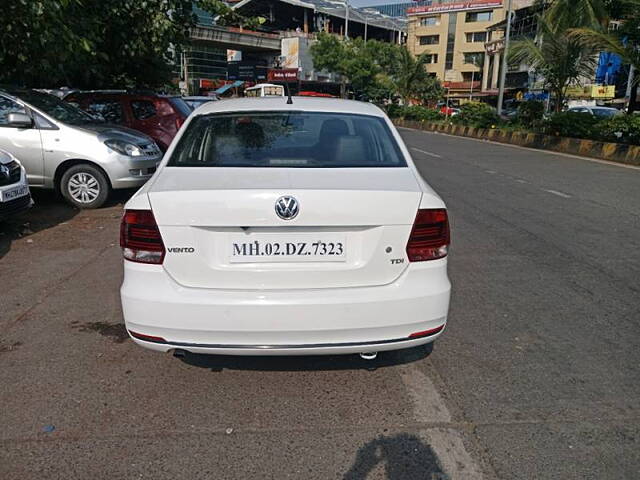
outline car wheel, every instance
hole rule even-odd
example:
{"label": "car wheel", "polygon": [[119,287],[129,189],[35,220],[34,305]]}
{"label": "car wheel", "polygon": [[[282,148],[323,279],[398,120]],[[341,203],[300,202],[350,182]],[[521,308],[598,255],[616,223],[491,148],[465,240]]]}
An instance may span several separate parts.
{"label": "car wheel", "polygon": [[98,208],[103,205],[108,197],[110,190],[110,185],[104,173],[99,169],[91,165],[81,164],[70,168],[63,174],[60,184],[60,191],[66,201],[72,205],[82,209],[91,209]]}

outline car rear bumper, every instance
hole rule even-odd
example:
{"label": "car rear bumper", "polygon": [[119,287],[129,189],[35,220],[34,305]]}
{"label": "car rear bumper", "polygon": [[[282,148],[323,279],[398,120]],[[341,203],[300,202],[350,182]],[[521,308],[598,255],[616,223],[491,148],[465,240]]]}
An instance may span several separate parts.
{"label": "car rear bumper", "polygon": [[268,290],[223,290],[186,288],[179,285],[159,266],[125,262],[125,278],[121,290],[122,306],[127,329],[135,342],[144,347],[160,351],[180,349],[198,353],[241,355],[290,355],[358,353],[393,350],[412,347],[433,341],[442,333],[447,320],[450,292],[450,285],[446,271],[446,259],[419,264],[411,264],[396,282],[382,286],[332,289]]}

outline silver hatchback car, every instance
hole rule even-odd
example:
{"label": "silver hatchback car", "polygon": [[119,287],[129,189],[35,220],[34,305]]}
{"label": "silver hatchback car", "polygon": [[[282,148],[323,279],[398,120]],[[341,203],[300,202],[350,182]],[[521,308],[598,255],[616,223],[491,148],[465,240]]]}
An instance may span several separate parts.
{"label": "silver hatchback car", "polygon": [[110,126],[83,111],[48,94],[26,89],[17,90],[0,90],[0,147],[18,158],[26,170],[30,187],[57,189],[68,202],[79,208],[98,208],[106,201],[112,189],[139,187],[152,176],[162,157],[161,151],[151,138],[137,131],[118,126]]}

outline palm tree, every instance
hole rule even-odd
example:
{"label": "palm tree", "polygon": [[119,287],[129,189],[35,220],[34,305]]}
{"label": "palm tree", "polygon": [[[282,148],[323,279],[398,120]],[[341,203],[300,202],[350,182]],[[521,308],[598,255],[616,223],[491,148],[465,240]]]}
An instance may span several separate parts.
{"label": "palm tree", "polygon": [[606,28],[608,23],[608,17],[607,6],[604,0],[554,0],[549,6],[544,15],[547,20],[558,30],[573,28]]}
{"label": "palm tree", "polygon": [[404,104],[408,105],[410,100],[418,96],[421,91],[421,84],[425,82],[427,78],[427,73],[425,67],[429,55],[424,53],[416,57],[411,54],[407,48],[403,46],[399,50],[395,71],[390,73],[397,92],[402,99]]}
{"label": "palm tree", "polygon": [[576,39],[567,35],[567,30],[551,23],[546,14],[539,18],[539,24],[538,35],[536,39],[525,38],[518,40],[513,43],[509,53],[509,61],[513,63],[525,63],[529,65],[538,73],[542,74],[549,89],[556,98],[556,112],[561,110],[565,100],[567,87],[571,84],[576,83],[582,78],[589,76],[593,73],[597,63],[594,57],[595,50],[584,45]]}

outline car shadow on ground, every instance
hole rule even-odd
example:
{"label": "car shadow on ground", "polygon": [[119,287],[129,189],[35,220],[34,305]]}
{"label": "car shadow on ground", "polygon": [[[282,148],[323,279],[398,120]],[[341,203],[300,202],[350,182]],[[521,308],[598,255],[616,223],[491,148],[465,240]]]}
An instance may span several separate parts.
{"label": "car shadow on ground", "polygon": [[424,480],[452,480],[442,470],[433,449],[420,438],[411,434],[403,433],[397,435],[389,436],[381,435],[364,445],[357,451],[354,463],[347,473],[343,476],[344,480],[361,480],[367,478],[369,474],[375,470],[378,474],[381,468],[385,469],[385,478],[389,480],[403,480],[407,479]]}
{"label": "car shadow on ground", "polygon": [[[14,241],[67,222],[74,218],[81,211],[65,202],[61,196],[52,190],[30,189],[34,203],[31,209],[24,213],[0,222],[0,259],[9,252]],[[112,191],[108,200],[102,208],[108,208],[124,203],[137,191],[134,189]]]}
{"label": "car shadow on ground", "polygon": [[408,349],[386,352],[380,352],[375,360],[364,360],[357,354],[343,355],[301,356],[232,356],[195,354],[186,352],[184,356],[179,356],[180,360],[189,365],[217,372],[224,370],[288,371],[315,371],[348,370],[372,370],[412,363],[426,358],[433,352],[433,343]]}
{"label": "car shadow on ground", "polygon": [[10,218],[4,221],[0,221],[0,258],[4,257],[10,250],[12,243],[16,240],[55,226],[68,221],[78,214],[79,210],[69,205],[53,191],[46,190],[32,189],[32,197],[35,203],[31,209],[24,213]]}

